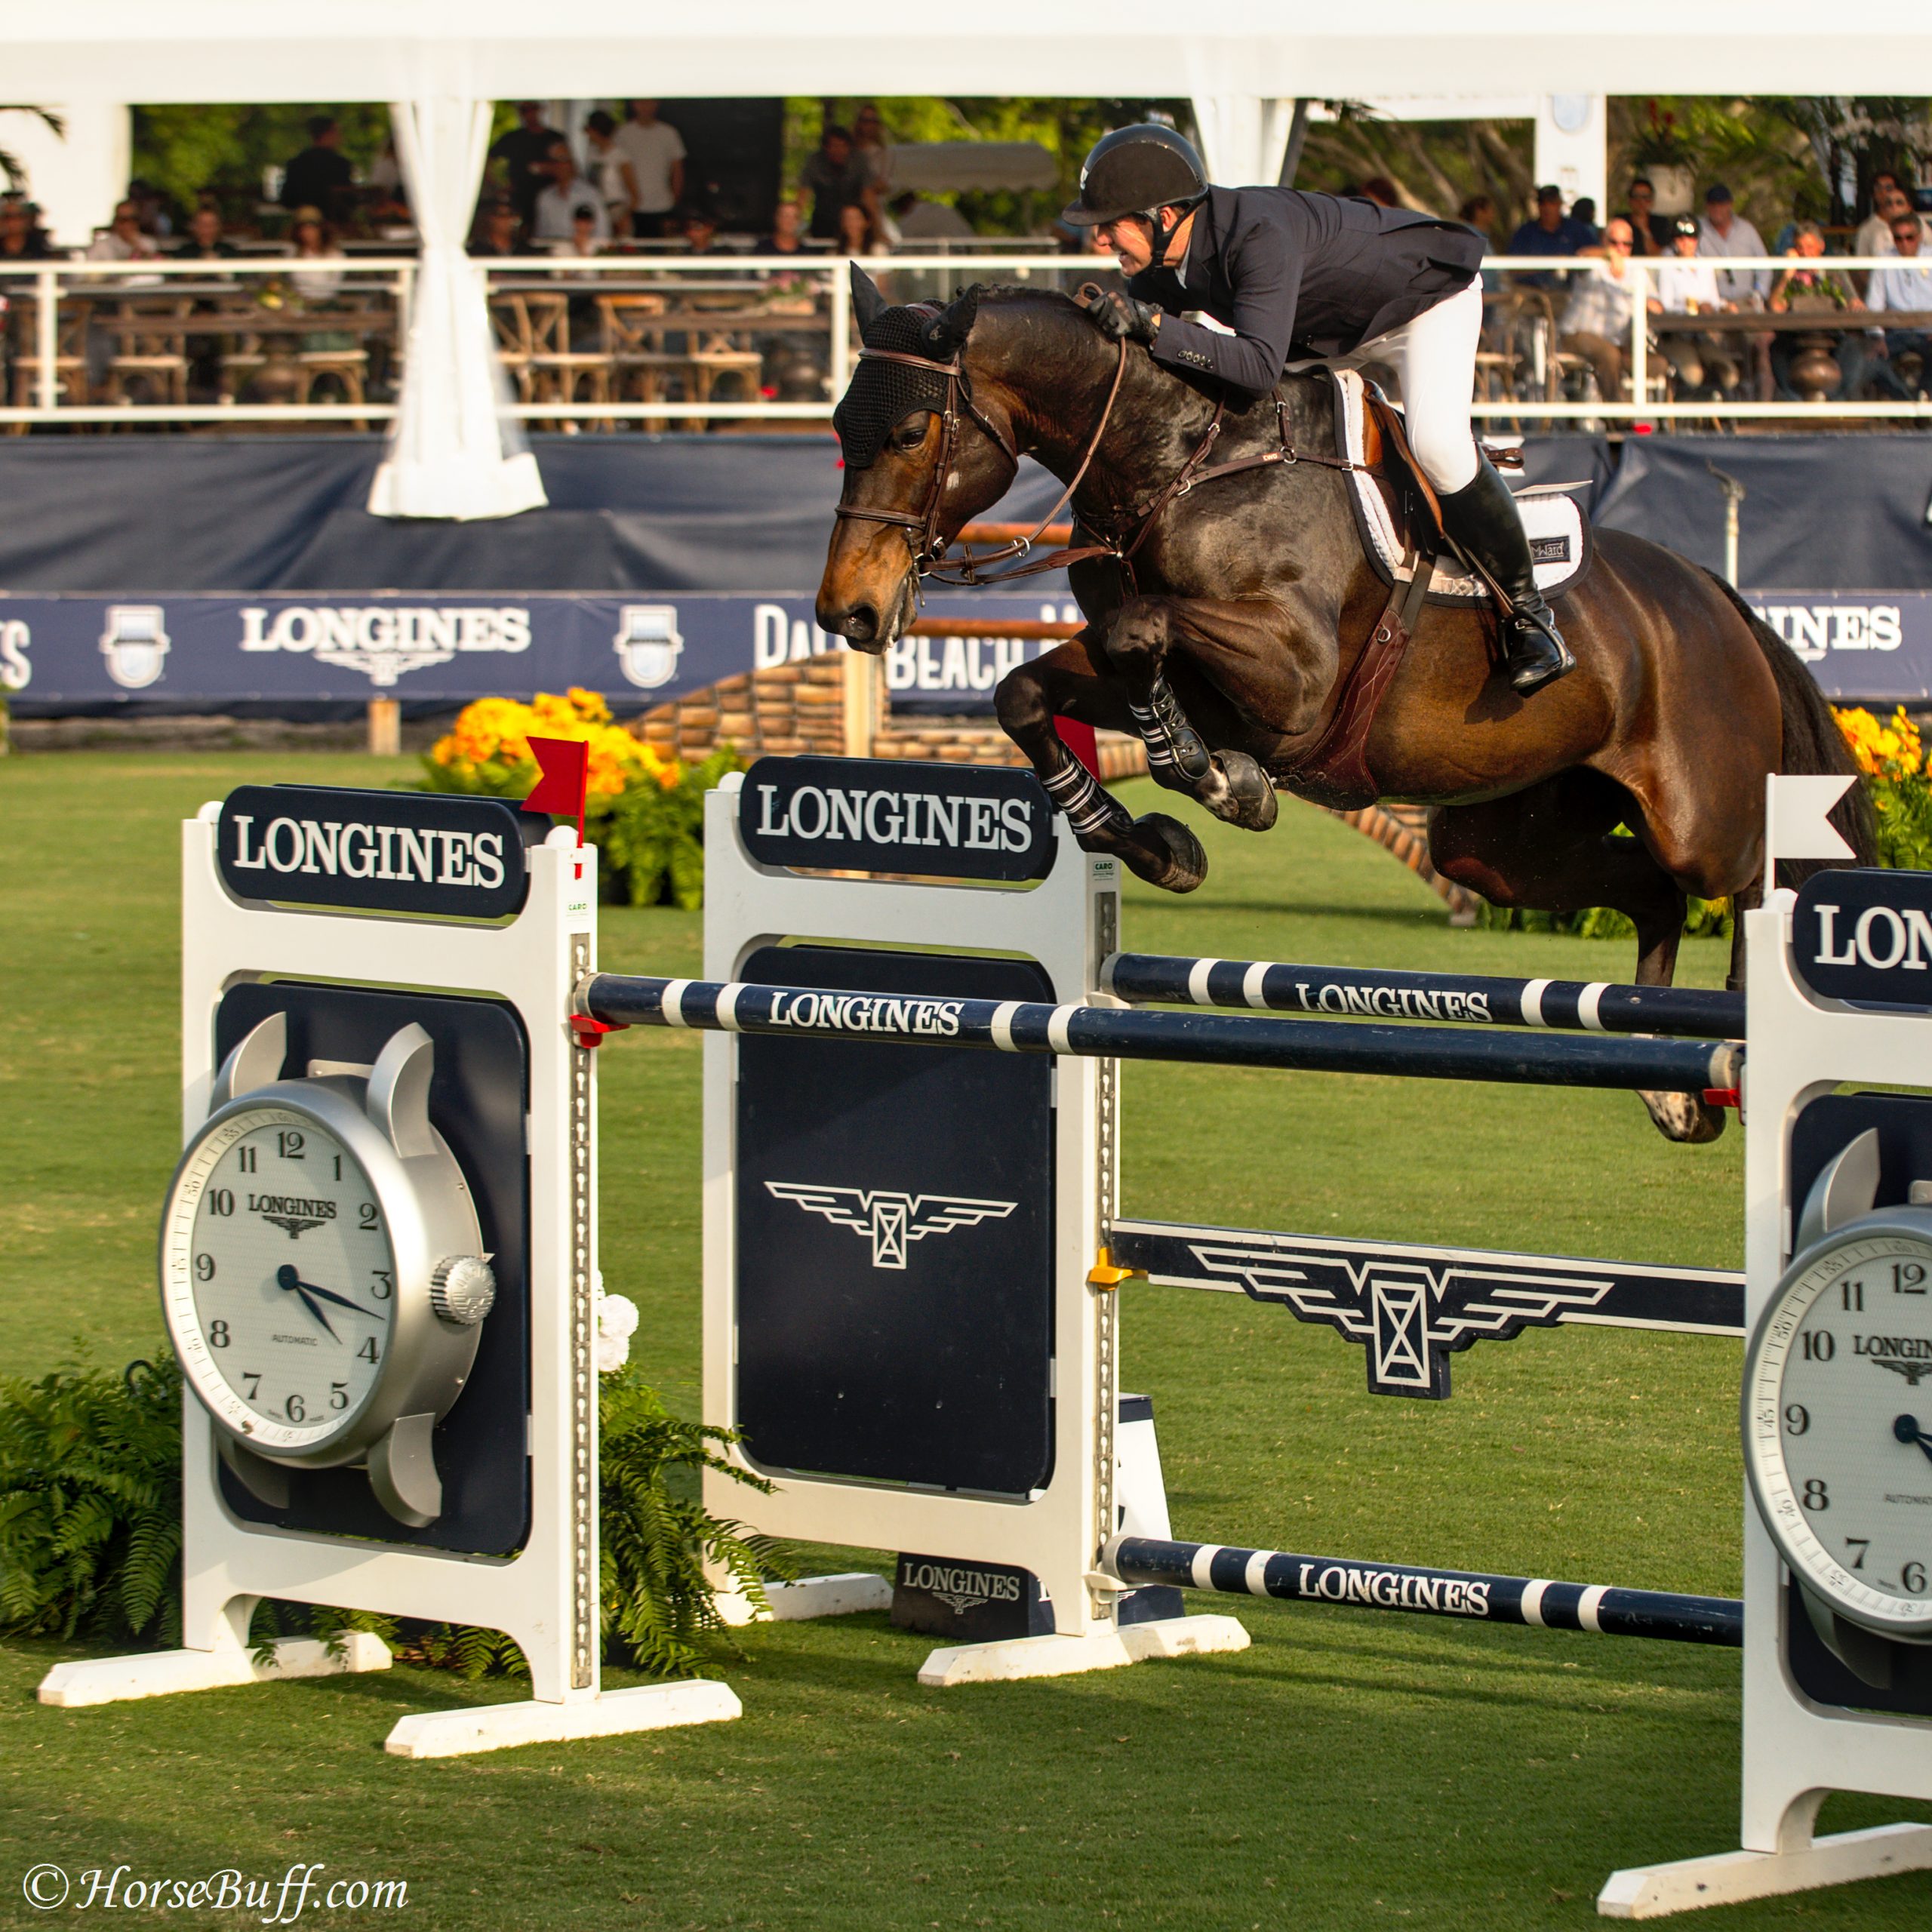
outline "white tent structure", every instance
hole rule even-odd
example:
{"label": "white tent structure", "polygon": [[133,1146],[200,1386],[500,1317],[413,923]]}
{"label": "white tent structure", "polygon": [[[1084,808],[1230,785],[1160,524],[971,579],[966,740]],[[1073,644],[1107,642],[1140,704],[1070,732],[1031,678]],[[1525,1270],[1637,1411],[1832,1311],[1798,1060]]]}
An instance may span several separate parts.
{"label": "white tent structure", "polygon": [[1183,11],[1157,0],[982,0],[973,7],[801,8],[794,0],[715,0],[704,8],[556,13],[516,0],[334,0],[325,8],[267,10],[254,0],[89,0],[85,7],[10,8],[5,44],[9,97],[95,115],[107,103],[374,100],[395,104],[401,157],[423,236],[423,258],[401,408],[373,507],[386,514],[462,517],[508,514],[543,500],[534,464],[500,407],[481,285],[461,250],[481,174],[488,103],[499,99],[811,94],[1192,97],[1212,174],[1231,186],[1276,180],[1296,97],[1510,100],[1537,112],[1540,159],[1601,196],[1604,96],[1652,92],[1932,94],[1932,14],[1895,11],[1881,32],[1824,29],[1810,0],[1759,0],[1744,17],[1708,20],[1659,0],[1627,0],[1615,10],[1551,8],[1544,0],[1386,0],[1369,12],[1288,0],[1204,0]]}

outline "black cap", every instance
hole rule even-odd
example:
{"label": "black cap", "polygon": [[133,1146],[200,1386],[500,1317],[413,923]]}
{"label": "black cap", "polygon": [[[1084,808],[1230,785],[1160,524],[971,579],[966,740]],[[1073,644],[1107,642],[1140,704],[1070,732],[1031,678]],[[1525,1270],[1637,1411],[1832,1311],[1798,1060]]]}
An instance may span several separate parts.
{"label": "black cap", "polygon": [[1539,186],[1536,192],[1536,200],[1539,204],[1552,200],[1561,202],[1562,196],[1561,187],[1553,183]]}
{"label": "black cap", "polygon": [[1704,198],[1706,205],[1732,202],[1734,198],[1731,191],[1725,183],[1715,182],[1706,190]]}
{"label": "black cap", "polygon": [[1698,237],[1700,232],[1699,223],[1695,218],[1685,214],[1677,217],[1673,223],[1672,232],[1675,236]]}
{"label": "black cap", "polygon": [[1092,227],[1131,214],[1148,214],[1166,205],[1190,206],[1205,195],[1208,187],[1203,164],[1194,146],[1172,128],[1158,123],[1145,123],[1112,131],[1094,145],[1082,168],[1079,195],[1062,211],[1061,220],[1074,227]]}

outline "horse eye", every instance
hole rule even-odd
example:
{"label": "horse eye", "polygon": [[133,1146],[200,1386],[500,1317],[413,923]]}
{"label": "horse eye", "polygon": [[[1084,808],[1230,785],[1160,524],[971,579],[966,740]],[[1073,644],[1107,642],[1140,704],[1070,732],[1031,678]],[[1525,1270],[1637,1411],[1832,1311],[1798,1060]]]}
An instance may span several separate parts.
{"label": "horse eye", "polygon": [[897,449],[909,450],[918,448],[925,440],[931,413],[921,411],[905,420],[894,429],[891,438],[891,445]]}

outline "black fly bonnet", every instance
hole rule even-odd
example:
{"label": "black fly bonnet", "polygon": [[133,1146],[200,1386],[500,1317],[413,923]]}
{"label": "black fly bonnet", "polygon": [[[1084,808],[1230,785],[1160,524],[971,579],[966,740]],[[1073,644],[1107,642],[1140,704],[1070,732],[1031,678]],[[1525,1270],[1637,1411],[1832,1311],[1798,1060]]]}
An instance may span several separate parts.
{"label": "black fly bonnet", "polygon": [[[847,469],[862,470],[872,467],[891,429],[915,411],[944,412],[951,388],[945,358],[935,355],[931,338],[942,312],[932,304],[885,309],[864,331],[860,363],[832,417]],[[885,359],[878,352],[915,358],[909,361]]]}

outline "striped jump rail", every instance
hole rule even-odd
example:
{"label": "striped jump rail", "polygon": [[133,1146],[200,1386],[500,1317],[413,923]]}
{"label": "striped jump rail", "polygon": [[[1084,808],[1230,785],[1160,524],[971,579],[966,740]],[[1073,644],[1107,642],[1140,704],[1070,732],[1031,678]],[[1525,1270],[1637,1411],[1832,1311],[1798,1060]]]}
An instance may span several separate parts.
{"label": "striped jump rail", "polygon": [[1737,1090],[1743,1060],[1740,1046],[1715,1040],[1541,1038],[1501,1033],[1194,1012],[1181,1013],[597,974],[580,986],[576,1011],[597,1028],[642,1025],[811,1038],[838,1038],[1041,1054],[1512,1083],[1706,1094]]}
{"label": "striped jump rail", "polygon": [[1286,1012],[1330,1017],[1432,1020],[1576,1032],[1742,1038],[1746,1028],[1744,995],[1716,990],[1125,953],[1111,955],[1100,971],[1102,989],[1131,1004],[1160,1004]]}
{"label": "striped jump rail", "polygon": [[1743,1641],[1743,1606],[1735,1600],[1123,1536],[1106,1544],[1098,1565],[1102,1577],[1133,1586],[1160,1586],[1501,1623],[1740,1647]]}

